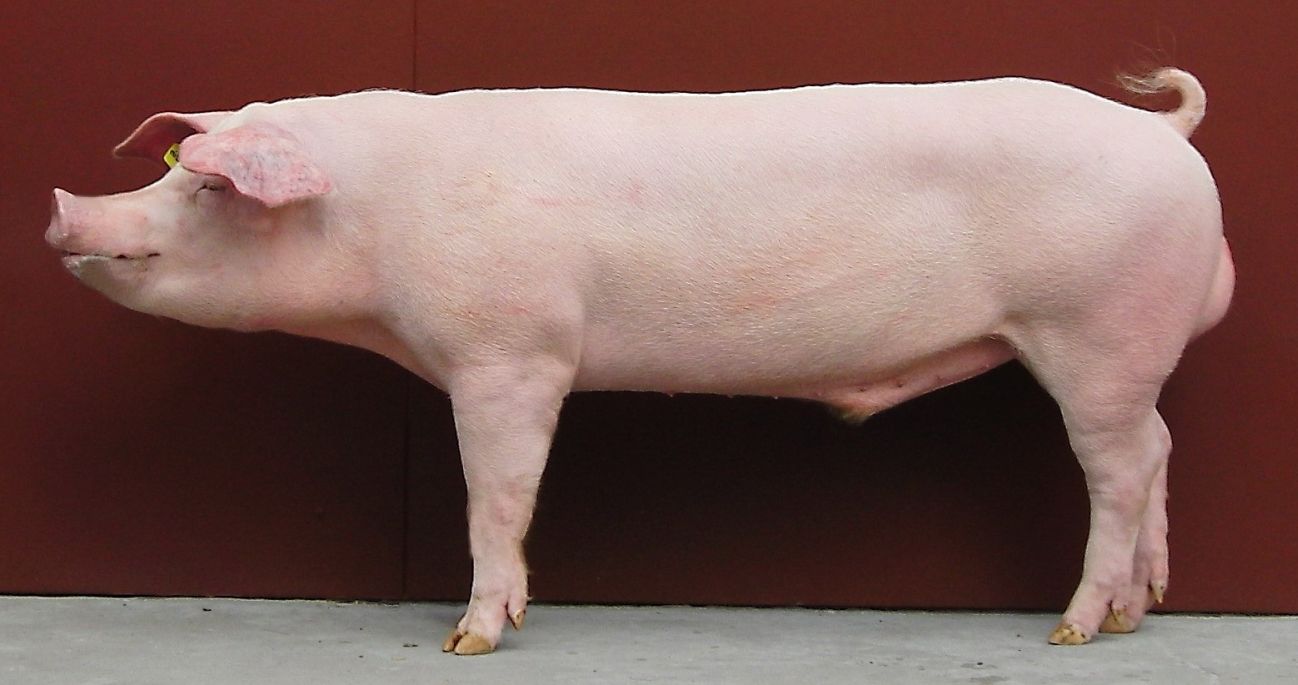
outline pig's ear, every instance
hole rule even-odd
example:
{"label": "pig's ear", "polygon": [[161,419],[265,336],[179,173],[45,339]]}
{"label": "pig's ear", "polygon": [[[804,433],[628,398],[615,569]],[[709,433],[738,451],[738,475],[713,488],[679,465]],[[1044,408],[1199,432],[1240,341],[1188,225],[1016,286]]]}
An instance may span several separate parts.
{"label": "pig's ear", "polygon": [[168,112],[153,115],[140,124],[137,129],[113,150],[113,155],[120,158],[136,157],[154,160],[160,164],[165,164],[163,158],[168,148],[191,135],[210,131],[233,113],[226,111],[187,114]]}
{"label": "pig's ear", "polygon": [[311,158],[294,136],[279,127],[264,123],[251,123],[216,133],[195,135],[186,139],[180,146],[180,165],[194,173],[218,175],[227,178],[240,193],[257,199],[269,207],[275,207],[327,193],[333,187],[329,177]]}

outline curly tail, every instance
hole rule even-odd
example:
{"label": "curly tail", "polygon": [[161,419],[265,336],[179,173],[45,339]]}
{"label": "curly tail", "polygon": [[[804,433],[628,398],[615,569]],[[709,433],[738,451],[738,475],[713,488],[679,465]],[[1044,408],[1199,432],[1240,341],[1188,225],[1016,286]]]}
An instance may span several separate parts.
{"label": "curly tail", "polygon": [[1182,103],[1176,110],[1162,113],[1163,117],[1187,139],[1200,123],[1205,115],[1206,101],[1205,91],[1197,79],[1188,72],[1174,68],[1164,68],[1142,76],[1123,74],[1118,77],[1119,83],[1130,92],[1144,95],[1176,90],[1182,98]]}

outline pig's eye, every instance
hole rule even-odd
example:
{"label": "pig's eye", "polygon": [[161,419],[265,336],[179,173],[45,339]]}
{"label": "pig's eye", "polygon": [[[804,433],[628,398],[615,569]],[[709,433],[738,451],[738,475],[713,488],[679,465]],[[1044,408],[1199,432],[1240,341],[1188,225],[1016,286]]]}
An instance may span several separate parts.
{"label": "pig's eye", "polygon": [[217,177],[210,177],[204,179],[192,196],[192,201],[199,203],[204,206],[217,206],[224,205],[225,192],[229,187],[229,182],[225,179]]}

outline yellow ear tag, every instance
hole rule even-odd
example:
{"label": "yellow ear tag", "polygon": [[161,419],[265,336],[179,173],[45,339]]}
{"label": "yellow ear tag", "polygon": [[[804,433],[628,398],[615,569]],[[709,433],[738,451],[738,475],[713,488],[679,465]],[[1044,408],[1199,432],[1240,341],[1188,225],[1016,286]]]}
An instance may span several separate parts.
{"label": "yellow ear tag", "polygon": [[163,160],[169,168],[174,168],[179,162],[179,154],[180,144],[177,143],[170,146],[163,155]]}

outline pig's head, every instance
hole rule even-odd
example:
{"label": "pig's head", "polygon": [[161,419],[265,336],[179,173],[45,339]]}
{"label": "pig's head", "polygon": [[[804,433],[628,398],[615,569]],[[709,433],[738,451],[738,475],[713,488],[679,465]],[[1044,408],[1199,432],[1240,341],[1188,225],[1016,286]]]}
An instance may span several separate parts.
{"label": "pig's head", "polygon": [[151,117],[114,150],[117,156],[144,157],[161,163],[173,145],[179,143],[178,162],[157,182],[135,191],[103,197],[79,197],[56,188],[46,242],[63,252],[63,264],[81,280],[123,306],[196,324],[244,329],[288,328],[286,319],[312,316],[311,308],[329,306],[319,300],[337,296],[321,288],[319,280],[348,270],[338,243],[323,234],[329,211],[318,198],[331,192],[331,179],[293,134],[277,125],[226,112],[196,114],[162,113]]}

